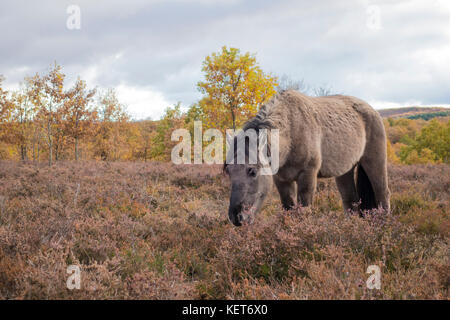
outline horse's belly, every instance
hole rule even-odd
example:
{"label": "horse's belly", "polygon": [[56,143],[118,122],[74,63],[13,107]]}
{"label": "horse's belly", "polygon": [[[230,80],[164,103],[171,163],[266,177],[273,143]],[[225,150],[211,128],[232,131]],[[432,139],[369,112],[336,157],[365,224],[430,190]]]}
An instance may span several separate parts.
{"label": "horse's belly", "polygon": [[343,175],[351,169],[360,159],[364,151],[365,145],[365,135],[363,130],[356,130],[360,128],[355,128],[355,129],[342,132],[335,132],[332,134],[325,135],[322,140],[321,150],[322,154],[322,162],[319,174],[322,177],[335,177]]}

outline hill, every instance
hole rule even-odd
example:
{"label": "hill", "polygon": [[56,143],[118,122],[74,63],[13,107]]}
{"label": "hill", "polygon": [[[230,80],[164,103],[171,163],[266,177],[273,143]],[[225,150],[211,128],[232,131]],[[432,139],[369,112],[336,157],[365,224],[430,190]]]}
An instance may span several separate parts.
{"label": "hill", "polygon": [[414,106],[412,107],[393,108],[377,110],[383,118],[409,118],[413,119],[422,118],[426,120],[430,119],[434,117],[439,117],[450,116],[450,109],[442,107],[418,107]]}

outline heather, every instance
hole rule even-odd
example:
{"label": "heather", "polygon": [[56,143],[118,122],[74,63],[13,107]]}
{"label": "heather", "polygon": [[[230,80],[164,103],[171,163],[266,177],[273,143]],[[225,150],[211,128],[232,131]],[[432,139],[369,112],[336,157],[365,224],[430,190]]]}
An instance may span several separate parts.
{"label": "heather", "polygon": [[[43,163],[0,161],[0,298],[5,299],[448,299],[449,273],[449,206],[450,168],[447,164],[389,166],[392,214],[374,211],[362,216],[343,212],[334,180],[320,180],[313,209],[296,208],[288,212],[282,210],[275,190],[253,225],[236,228],[227,220],[229,182],[219,166],[197,165],[177,165],[157,162],[81,162],[59,161],[51,167]],[[369,290],[366,286],[368,265],[378,265],[382,273],[380,290]],[[81,269],[81,289],[69,290],[66,285],[68,265],[78,265]]]}

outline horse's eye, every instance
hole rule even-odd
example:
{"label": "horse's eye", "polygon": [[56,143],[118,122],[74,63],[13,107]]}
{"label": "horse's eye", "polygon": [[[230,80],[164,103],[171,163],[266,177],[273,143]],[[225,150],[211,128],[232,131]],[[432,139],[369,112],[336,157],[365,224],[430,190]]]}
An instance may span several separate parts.
{"label": "horse's eye", "polygon": [[247,175],[251,177],[255,177],[257,173],[257,172],[256,168],[251,167],[247,169]]}

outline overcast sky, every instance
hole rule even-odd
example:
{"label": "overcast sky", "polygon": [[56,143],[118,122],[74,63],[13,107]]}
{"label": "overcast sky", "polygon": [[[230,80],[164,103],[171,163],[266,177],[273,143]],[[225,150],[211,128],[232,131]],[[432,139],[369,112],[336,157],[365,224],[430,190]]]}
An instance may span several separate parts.
{"label": "overcast sky", "polygon": [[[339,1],[268,1],[210,0],[146,1],[140,0],[114,1],[33,1],[1,0],[0,5],[0,73],[6,77],[5,86],[16,89],[25,76],[46,71],[51,63],[55,61],[62,65],[69,83],[79,75],[92,87],[114,87],[134,118],[159,118],[166,107],[179,101],[186,107],[201,97],[195,85],[202,78],[201,64],[205,56],[225,45],[239,48],[243,52],[254,52],[263,71],[281,76],[285,74],[295,79],[304,79],[310,86],[331,86],[334,92],[360,97],[378,108],[413,105],[450,105],[450,0],[380,1],[355,0]],[[78,5],[81,13],[80,29],[68,29],[67,20],[72,16],[66,12],[69,5]]]}

